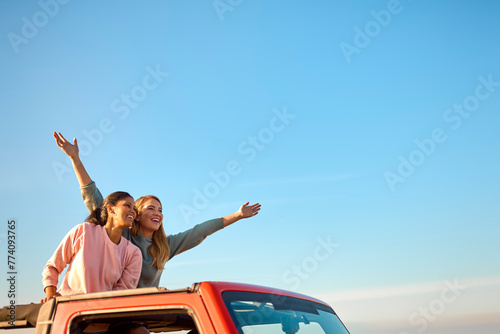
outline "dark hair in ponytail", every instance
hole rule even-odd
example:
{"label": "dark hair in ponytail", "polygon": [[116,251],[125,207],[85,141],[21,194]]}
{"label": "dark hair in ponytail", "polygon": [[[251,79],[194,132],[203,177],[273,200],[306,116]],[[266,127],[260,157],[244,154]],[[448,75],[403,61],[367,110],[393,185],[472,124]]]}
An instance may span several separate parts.
{"label": "dark hair in ponytail", "polygon": [[98,225],[104,226],[108,219],[108,214],[107,207],[108,205],[115,206],[117,202],[125,198],[133,198],[129,193],[120,191],[109,194],[104,200],[100,207],[96,209],[87,217],[86,221]]}

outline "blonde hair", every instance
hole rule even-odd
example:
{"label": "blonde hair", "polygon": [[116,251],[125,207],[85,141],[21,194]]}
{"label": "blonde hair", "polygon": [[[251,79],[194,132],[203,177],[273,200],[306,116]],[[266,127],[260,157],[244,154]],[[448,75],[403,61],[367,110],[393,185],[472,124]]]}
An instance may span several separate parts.
{"label": "blonde hair", "polygon": [[[148,251],[153,258],[152,266],[155,266],[159,270],[163,270],[164,266],[168,259],[170,254],[170,249],[167,238],[165,232],[163,228],[163,221],[159,226],[158,230],[153,232],[152,241],[151,247],[150,245]],[[136,210],[139,217],[144,207],[144,202],[150,199],[153,199],[157,201],[161,204],[161,202],[156,196],[152,195],[148,195],[138,198],[135,202]],[[131,229],[131,234],[134,236],[138,234],[140,226],[139,222],[134,221],[134,223]]]}

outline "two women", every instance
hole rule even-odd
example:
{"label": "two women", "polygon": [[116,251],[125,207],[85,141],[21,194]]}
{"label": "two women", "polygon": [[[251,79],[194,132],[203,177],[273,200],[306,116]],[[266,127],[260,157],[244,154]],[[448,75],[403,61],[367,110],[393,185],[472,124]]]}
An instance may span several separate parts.
{"label": "two women", "polygon": [[[248,202],[242,205],[237,212],[220,218],[213,219],[197,225],[191,229],[175,235],[166,235],[163,228],[163,218],[161,201],[156,197],[150,195],[141,197],[135,201],[137,216],[134,221],[131,229],[123,229],[122,235],[139,248],[142,254],[142,268],[138,287],[158,286],[166,262],[176,255],[197,246],[209,235],[241,219],[255,216],[260,211],[260,204],[249,205]],[[53,133],[57,144],[71,160],[82,191],[82,196],[87,207],[91,212],[101,206],[103,200],[100,192],[88,174],[79,158],[79,152],[76,138],[73,144],[69,142],[59,133]]]}
{"label": "two women", "polygon": [[[74,227],[65,237],[45,266],[42,274],[46,298],[41,301],[46,301],[58,295],[68,295],[125,289],[129,289],[137,287],[142,265],[142,255],[138,248],[122,236],[122,230],[127,230],[131,227],[136,216],[133,198],[127,192],[115,192],[106,197],[101,206],[93,211],[85,222]],[[58,284],[58,277],[67,265],[70,265],[58,292],[55,291]]]}

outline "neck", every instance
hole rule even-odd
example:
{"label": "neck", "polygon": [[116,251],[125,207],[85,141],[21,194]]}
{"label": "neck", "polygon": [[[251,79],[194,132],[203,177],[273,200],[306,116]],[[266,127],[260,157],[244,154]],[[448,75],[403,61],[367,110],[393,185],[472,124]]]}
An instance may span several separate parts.
{"label": "neck", "polygon": [[108,236],[112,242],[118,245],[121,239],[121,238],[123,227],[119,227],[114,225],[112,222],[108,221],[105,226],[106,231]]}
{"label": "neck", "polygon": [[139,232],[145,237],[152,237],[152,236],[154,232],[150,230],[145,230],[141,227],[139,227]]}

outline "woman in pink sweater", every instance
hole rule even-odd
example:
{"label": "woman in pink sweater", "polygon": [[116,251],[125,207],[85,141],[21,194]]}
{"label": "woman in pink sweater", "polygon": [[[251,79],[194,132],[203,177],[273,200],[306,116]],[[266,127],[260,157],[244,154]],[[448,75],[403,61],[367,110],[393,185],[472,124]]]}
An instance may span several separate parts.
{"label": "woman in pink sweater", "polygon": [[[42,275],[46,298],[40,301],[44,302],[58,295],[68,295],[136,288],[141,273],[142,263],[142,257],[140,249],[122,236],[122,229],[131,227],[136,215],[133,198],[127,192],[115,192],[106,197],[100,208],[94,210],[84,223],[76,226],[66,235],[44,268]],[[58,277],[67,265],[70,265],[57,292]]]}

